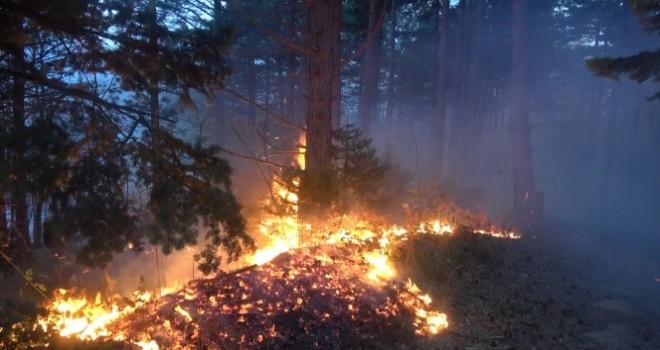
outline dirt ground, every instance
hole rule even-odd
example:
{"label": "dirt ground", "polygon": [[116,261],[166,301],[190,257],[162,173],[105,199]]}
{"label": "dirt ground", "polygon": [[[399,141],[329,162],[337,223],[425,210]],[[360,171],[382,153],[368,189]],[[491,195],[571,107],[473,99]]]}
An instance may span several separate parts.
{"label": "dirt ground", "polygon": [[450,320],[450,327],[437,337],[423,342],[418,347],[422,349],[448,349],[475,350],[498,349],[660,349],[660,282],[658,278],[660,254],[655,261],[642,257],[633,250],[618,249],[589,238],[575,239],[564,228],[544,228],[543,234],[533,235],[514,241],[487,242],[493,255],[502,257],[496,264],[486,263],[475,254],[454,271],[444,273],[444,286],[428,286],[435,289],[436,300],[445,300],[446,305],[442,305]]}
{"label": "dirt ground", "polygon": [[[437,309],[447,313],[450,326],[435,337],[391,345],[397,349],[499,350],[508,349],[575,349],[660,350],[660,255],[644,254],[634,248],[621,246],[595,238],[597,234],[576,234],[574,230],[557,226],[543,228],[537,235],[529,234],[518,240],[502,239],[479,235],[445,236],[421,235],[393,253],[393,257],[405,277],[409,276],[426,292],[431,294]],[[3,318],[18,319],[27,311],[15,303],[8,309],[9,300],[0,307]],[[38,299],[24,283],[14,283],[22,291],[18,299],[30,307],[29,299]]]}

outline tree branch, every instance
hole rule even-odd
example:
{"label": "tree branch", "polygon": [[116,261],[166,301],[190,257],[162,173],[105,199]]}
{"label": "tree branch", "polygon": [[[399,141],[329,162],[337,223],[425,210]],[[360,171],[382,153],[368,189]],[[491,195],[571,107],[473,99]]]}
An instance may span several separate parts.
{"label": "tree branch", "polygon": [[269,110],[255,101],[233,90],[226,87],[221,87],[220,90],[228,93],[245,102],[246,103],[255,107],[266,114],[268,116],[280,122],[285,125],[296,129],[301,131],[305,131],[305,128],[298,125],[290,121],[284,117],[280,115]]}
{"label": "tree branch", "polygon": [[241,7],[233,2],[231,2],[236,11],[243,20],[252,25],[256,27],[271,37],[291,49],[304,54],[312,54],[312,49],[300,43],[289,40],[285,38],[280,34],[263,25],[252,19],[248,16],[246,16]]}
{"label": "tree branch", "polygon": [[347,64],[351,62],[362,54],[368,48],[373,44],[373,38],[376,38],[375,34],[381,29],[384,18],[385,10],[386,6],[382,6],[377,22],[374,29],[367,33],[369,39],[362,45],[351,54],[343,60],[340,63],[336,70],[335,75],[342,70]]}

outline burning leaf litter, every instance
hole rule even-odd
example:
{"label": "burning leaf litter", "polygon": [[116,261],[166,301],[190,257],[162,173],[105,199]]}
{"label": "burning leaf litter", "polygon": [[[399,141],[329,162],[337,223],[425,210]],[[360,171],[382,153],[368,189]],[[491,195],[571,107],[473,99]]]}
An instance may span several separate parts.
{"label": "burning leaf litter", "polygon": [[[336,348],[373,346],[379,344],[389,347],[398,342],[411,342],[415,337],[438,334],[449,325],[446,314],[432,308],[432,299],[412,282],[399,275],[389,258],[391,248],[414,234],[446,235],[455,232],[452,226],[439,220],[422,223],[414,231],[399,227],[377,228],[363,221],[342,219],[343,227],[302,242],[301,237],[312,229],[310,225],[300,225],[292,216],[267,219],[260,224],[260,232],[270,238],[270,243],[246,259],[251,266],[208,279],[194,281],[176,292],[172,290],[160,291],[160,299],[148,292],[135,292],[131,299],[115,303],[106,303],[98,296],[92,300],[74,296],[62,289],[48,308],[50,314],[38,322],[45,330],[50,326],[62,336],[73,336],[82,340],[103,339],[128,343],[143,349],[171,348],[176,349],[194,348],[203,345],[210,348],[281,347],[299,346],[315,348]],[[502,238],[520,238],[513,233],[478,230],[472,232]]]}

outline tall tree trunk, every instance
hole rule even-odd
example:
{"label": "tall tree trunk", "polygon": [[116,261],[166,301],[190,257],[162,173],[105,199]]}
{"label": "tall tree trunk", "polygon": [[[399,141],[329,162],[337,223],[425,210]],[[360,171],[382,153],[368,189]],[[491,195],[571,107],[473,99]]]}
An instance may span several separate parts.
{"label": "tall tree trunk", "polygon": [[361,127],[363,134],[368,138],[371,134],[371,126],[375,107],[377,103],[376,99],[377,95],[379,75],[379,59],[378,59],[380,48],[379,32],[380,22],[380,15],[382,11],[383,1],[377,0],[370,0],[369,12],[368,35],[368,46],[365,58],[364,81],[362,104],[362,120]]}
{"label": "tall tree trunk", "polygon": [[296,71],[295,57],[295,53],[292,52],[287,55],[287,75],[285,97],[286,104],[285,105],[285,116],[290,120],[296,122],[295,113],[296,106],[295,99],[295,78],[294,78]]}
{"label": "tall tree trunk", "polygon": [[[310,98],[309,94],[310,90],[310,80],[312,76],[312,72],[310,70],[310,62],[312,53],[305,53],[301,55],[301,62],[299,70],[299,92],[296,100],[297,114],[298,117],[296,121],[300,125],[306,125],[309,111],[309,104]],[[310,6],[313,5],[301,0],[302,12],[302,21],[301,38],[304,43],[308,43],[308,47],[311,43],[311,29],[312,23]]]}
{"label": "tall tree trunk", "polygon": [[439,33],[438,59],[436,97],[436,121],[435,130],[437,135],[435,139],[435,156],[436,158],[434,172],[435,177],[440,181],[442,174],[442,166],[444,159],[445,128],[446,108],[445,104],[446,98],[446,82],[447,84],[446,74],[448,38],[449,28],[449,0],[440,0],[442,15]]}
{"label": "tall tree trunk", "polygon": [[43,214],[43,208],[44,204],[40,194],[35,195],[33,205],[34,205],[33,226],[32,232],[33,240],[33,245],[35,248],[39,248],[43,247],[43,222],[42,218]]}
{"label": "tall tree trunk", "polygon": [[[158,133],[160,126],[159,91],[159,86],[158,67],[154,67],[149,74],[149,90],[148,88],[150,110],[151,116],[152,140],[155,150],[160,149]],[[148,27],[149,32],[148,37],[149,45],[151,52],[152,58],[158,62],[158,31],[157,4],[157,0],[149,0],[148,9],[149,22]]]}
{"label": "tall tree trunk", "polygon": [[333,71],[332,94],[332,130],[340,128],[341,118],[341,102],[342,98],[341,69],[341,38],[340,34],[342,17],[342,1],[334,1],[332,11],[332,29],[334,42],[332,48]]}
{"label": "tall tree trunk", "polygon": [[[257,83],[257,67],[254,62],[254,57],[250,56],[245,78],[246,78],[245,86],[248,97],[251,101],[258,102],[257,99],[256,85]],[[251,128],[256,128],[256,120],[257,110],[251,105],[247,105],[247,115],[249,124]]]}
{"label": "tall tree trunk", "polygon": [[482,47],[485,43],[483,36],[483,29],[486,18],[484,14],[485,10],[485,2],[480,1],[475,4],[476,8],[472,8],[469,21],[469,26],[472,30],[471,35],[471,41],[467,74],[467,83],[466,87],[464,116],[466,120],[464,132],[461,158],[463,161],[465,170],[462,174],[471,174],[473,179],[475,175],[479,176],[479,163],[482,140],[481,129],[482,118],[481,113],[481,105],[485,97],[483,91],[484,81],[483,72]]}
{"label": "tall tree trunk", "polygon": [[531,140],[531,132],[529,122],[529,114],[525,83],[526,79],[525,34],[525,0],[514,0],[513,9],[512,54],[511,109],[511,135],[513,154],[513,207],[514,213],[521,224],[530,225],[534,220],[542,218],[543,197],[542,193],[536,191],[533,172]]}
{"label": "tall tree trunk", "polygon": [[385,120],[386,118],[387,155],[392,158],[394,151],[394,143],[393,134],[394,130],[393,123],[394,100],[395,69],[396,47],[396,29],[397,25],[396,4],[396,0],[390,0],[390,11],[391,15],[390,34],[388,44],[389,53],[388,72],[388,77]]}
{"label": "tall tree trunk", "polygon": [[[31,241],[30,237],[28,216],[27,193],[23,182],[27,180],[25,157],[26,147],[25,132],[26,128],[25,123],[25,91],[26,82],[24,78],[15,74],[13,78],[12,95],[12,111],[13,133],[17,136],[17,140],[11,148],[14,176],[16,180],[11,193],[11,205],[13,220],[13,230],[12,237],[15,239],[14,252],[18,256],[28,256],[31,252]],[[13,69],[22,73],[25,69],[24,45],[20,44],[16,44],[11,53]],[[16,32],[23,32],[23,18],[17,14],[15,21]]]}
{"label": "tall tree trunk", "polygon": [[317,170],[330,165],[331,157],[331,151],[332,89],[334,74],[333,46],[335,42],[334,33],[334,0],[314,0],[310,6],[310,30],[309,34],[310,46],[314,51],[310,54],[309,67],[309,101],[307,121],[307,152],[306,157],[307,165],[310,170]]}
{"label": "tall tree trunk", "polygon": [[311,171],[319,171],[331,165],[332,127],[332,89],[334,76],[333,71],[332,47],[335,42],[333,30],[333,15],[337,15],[334,10],[335,0],[315,0],[304,2],[310,17],[309,28],[309,47],[313,49],[309,56],[308,79],[309,86],[305,160],[307,169]]}
{"label": "tall tree trunk", "polygon": [[[8,207],[6,203],[5,193],[0,192],[0,237],[6,237],[8,226],[7,213],[8,213],[7,209]],[[0,154],[0,157],[5,157],[5,154]]]}
{"label": "tall tree trunk", "polygon": [[[296,54],[293,50],[289,50],[286,55],[286,69],[287,73],[285,97],[286,102],[285,115],[290,121],[296,122],[295,112],[296,104],[295,91],[296,79],[294,78],[296,75]],[[295,0],[289,0],[290,11],[288,20],[289,22],[287,27],[291,28],[288,34],[290,38],[295,37],[294,29],[298,14],[296,10],[297,8]]]}
{"label": "tall tree trunk", "polygon": [[225,100],[221,93],[215,92],[213,120],[214,134],[213,140],[216,144],[222,147],[225,147],[228,140],[226,139],[227,129],[227,113],[225,104]]}
{"label": "tall tree trunk", "polygon": [[[263,105],[266,110],[271,110],[271,90],[273,82],[272,75],[273,70],[272,69],[273,65],[270,59],[270,57],[266,57],[266,63],[264,66],[264,98]],[[263,112],[263,118],[260,123],[259,130],[262,133],[266,134],[269,129],[269,121],[267,116],[265,112]]]}
{"label": "tall tree trunk", "polygon": [[463,144],[463,138],[465,138],[465,126],[466,122],[465,113],[465,91],[466,87],[468,55],[469,40],[467,20],[469,10],[467,0],[460,0],[456,9],[456,34],[454,42],[454,61],[452,78],[453,82],[452,101],[452,111],[449,132],[449,143],[452,162],[452,177],[459,177],[462,173],[463,161],[461,158],[461,151]]}

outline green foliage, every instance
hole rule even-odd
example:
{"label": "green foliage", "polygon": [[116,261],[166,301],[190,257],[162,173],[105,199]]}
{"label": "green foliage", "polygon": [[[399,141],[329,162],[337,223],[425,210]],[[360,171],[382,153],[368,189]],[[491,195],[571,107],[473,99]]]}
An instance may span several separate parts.
{"label": "green foliage", "polygon": [[197,226],[205,227],[207,246],[202,253],[194,258],[200,263],[200,270],[206,274],[217,270],[221,261],[216,251],[221,248],[227,253],[230,261],[235,260],[243,248],[251,248],[254,242],[245,232],[245,222],[241,215],[241,207],[231,191],[231,169],[227,161],[217,157],[218,147],[204,147],[199,143],[192,145],[169,135],[162,135],[162,147],[156,150],[147,145],[138,145],[139,163],[138,176],[144,184],[152,189],[149,198],[147,207],[152,218],[143,229],[151,243],[161,245],[164,253],[197,243]]}
{"label": "green foliage", "polygon": [[[598,76],[606,77],[611,79],[618,80],[623,75],[628,76],[630,79],[640,83],[649,80],[660,82],[660,50],[655,50],[651,51],[643,51],[634,55],[625,57],[609,57],[595,58],[587,60],[587,66],[592,72]],[[660,100],[660,91],[649,98],[651,100],[656,99]]]}
{"label": "green foliage", "polygon": [[329,211],[344,212],[352,209],[359,210],[367,208],[371,209],[384,208],[401,194],[395,188],[403,189],[402,183],[407,182],[407,177],[401,169],[396,168],[397,172],[390,172],[391,166],[377,155],[377,150],[371,144],[371,140],[363,137],[361,131],[353,125],[346,125],[333,133],[332,166],[316,170],[290,168],[283,171],[279,181],[281,186],[288,191],[298,196],[302,215],[307,217],[323,215]]}
{"label": "green foliage", "polygon": [[639,20],[642,24],[647,32],[656,34],[660,34],[660,2],[656,0],[632,0],[628,2],[628,5],[637,16]]}
{"label": "green foliage", "polygon": [[389,166],[377,155],[377,151],[371,144],[371,139],[367,139],[362,136],[362,131],[353,125],[346,125],[335,131],[333,137],[334,141],[333,158],[338,178],[342,185],[348,192],[351,200],[357,200],[368,205],[372,205],[382,199],[378,194],[378,189],[388,170]]}
{"label": "green foliage", "polygon": [[[660,49],[643,51],[633,55],[624,57],[605,57],[588,59],[586,62],[587,66],[595,75],[612,79],[617,80],[622,76],[628,76],[630,79],[640,83],[650,80],[656,82],[660,82]],[[630,0],[628,5],[636,15],[646,31],[653,34],[660,34],[660,1],[654,0]],[[656,100],[660,101],[660,92],[658,92],[648,98],[650,100]]]}
{"label": "green foliage", "polygon": [[[108,25],[115,29],[112,38],[114,46],[99,52],[108,69],[120,76],[122,89],[134,91],[144,91],[149,90],[152,78],[157,78],[159,84],[168,88],[169,92],[175,92],[181,99],[190,102],[190,89],[210,94],[209,88],[221,85],[231,71],[223,57],[231,40],[232,30],[216,21],[208,19],[208,12],[214,11],[211,4],[201,6],[199,11],[205,14],[181,10],[189,6],[189,1],[183,0],[157,1],[158,17],[156,23],[157,28],[150,28],[152,18],[148,1],[138,0],[129,1],[112,1],[107,4],[117,14],[104,18]],[[153,32],[157,40],[157,46],[152,45],[150,38]]]}
{"label": "green foliage", "polygon": [[[252,244],[245,234],[241,208],[231,190],[229,179],[231,170],[227,162],[217,157],[218,148],[189,144],[176,138],[172,132],[164,129],[151,130],[152,109],[146,93],[157,89],[161,96],[189,102],[191,89],[208,94],[223,83],[230,70],[224,59],[233,31],[215,18],[220,2],[200,3],[184,0],[157,1],[156,17],[149,0],[103,1],[79,0],[71,2],[0,1],[0,73],[3,77],[0,94],[0,190],[2,194],[17,192],[45,203],[44,241],[48,247],[64,252],[73,251],[79,261],[91,266],[105,266],[115,254],[129,248],[140,250],[146,240],[161,246],[166,253],[197,242],[199,232],[204,232],[208,250],[199,258],[203,271],[214,271],[219,267],[218,249],[225,249],[230,259],[235,259],[242,249]],[[0,241],[3,253],[8,240],[3,226]],[[25,87],[24,98],[11,92],[16,86]],[[25,105],[25,115],[15,116],[14,108]],[[159,146],[153,150],[153,135],[158,135]],[[163,121],[175,122],[160,115]]]}
{"label": "green foliage", "polygon": [[112,258],[113,253],[121,252],[131,243],[137,251],[142,246],[135,222],[136,218],[131,214],[128,197],[120,185],[126,180],[126,174],[130,171],[120,149],[114,146],[103,149],[95,149],[80,155],[80,159],[71,165],[63,185],[52,190],[51,214],[44,224],[44,244],[58,250],[67,250],[73,242],[79,242],[75,248],[77,259],[90,266],[105,266]]}

